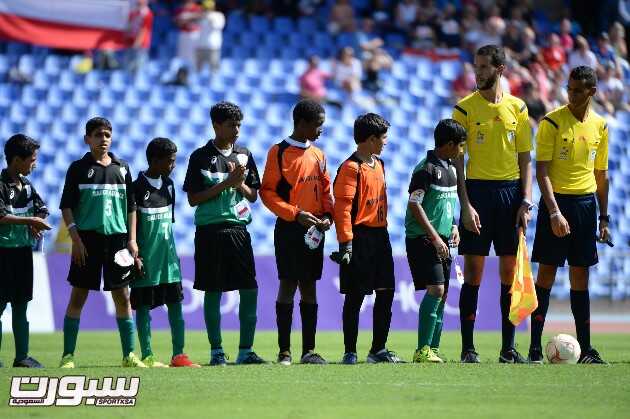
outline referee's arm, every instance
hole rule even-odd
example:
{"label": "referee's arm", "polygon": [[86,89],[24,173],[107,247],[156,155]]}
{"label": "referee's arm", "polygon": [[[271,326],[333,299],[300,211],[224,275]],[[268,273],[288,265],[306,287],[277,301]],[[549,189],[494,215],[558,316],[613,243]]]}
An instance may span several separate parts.
{"label": "referee's arm", "polygon": [[[594,171],[595,179],[597,187],[596,192],[600,216],[608,216],[608,195],[609,187],[608,170],[599,170],[595,169]],[[609,240],[610,233],[608,227],[608,221],[604,220],[600,218],[599,229],[599,240],[604,241]]]}

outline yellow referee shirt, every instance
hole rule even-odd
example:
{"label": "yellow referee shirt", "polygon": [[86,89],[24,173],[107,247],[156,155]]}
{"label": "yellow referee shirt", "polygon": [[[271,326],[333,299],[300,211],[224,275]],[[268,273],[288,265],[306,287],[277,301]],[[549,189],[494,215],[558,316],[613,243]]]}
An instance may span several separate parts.
{"label": "yellow referee shirt", "polygon": [[555,193],[578,195],[596,192],[594,169],[601,170],[608,170],[608,129],[605,119],[591,109],[583,122],[577,120],[566,105],[556,109],[545,116],[539,126],[536,138],[537,149],[535,158],[539,161],[550,161],[548,172],[553,189]]}
{"label": "yellow referee shirt", "polygon": [[520,178],[520,172],[518,164],[518,153],[532,151],[531,129],[529,123],[528,111],[525,103],[520,99],[508,94],[504,94],[502,99],[498,104],[488,102],[478,91],[469,95],[458,102],[453,111],[453,118],[463,125],[467,131],[466,150],[469,156],[466,168],[466,178],[484,180],[515,180]]}

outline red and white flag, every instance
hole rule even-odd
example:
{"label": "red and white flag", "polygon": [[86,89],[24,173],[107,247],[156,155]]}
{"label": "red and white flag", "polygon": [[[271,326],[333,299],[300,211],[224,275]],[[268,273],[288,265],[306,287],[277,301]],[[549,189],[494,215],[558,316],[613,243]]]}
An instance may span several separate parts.
{"label": "red and white flag", "polygon": [[130,12],[135,4],[135,0],[0,0],[0,38],[56,48],[79,50],[102,49],[119,49],[128,47],[133,41],[129,34],[129,24]]}

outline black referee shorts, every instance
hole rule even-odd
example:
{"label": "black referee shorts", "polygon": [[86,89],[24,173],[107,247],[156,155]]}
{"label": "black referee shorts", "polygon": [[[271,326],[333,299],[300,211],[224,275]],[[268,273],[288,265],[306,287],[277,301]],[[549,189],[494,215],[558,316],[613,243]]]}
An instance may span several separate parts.
{"label": "black referee shorts", "polygon": [[476,234],[467,230],[460,219],[460,242],[458,251],[460,255],[469,255],[488,256],[492,243],[497,256],[516,255],[518,244],[518,238],[516,224],[516,216],[519,208],[522,204],[523,196],[520,181],[466,180],[467,191],[470,202],[479,215],[481,226],[480,235]]}
{"label": "black referee shorts", "polygon": [[541,197],[536,225],[535,237],[532,254],[532,262],[562,267],[567,259],[569,266],[582,267],[589,267],[598,263],[598,257],[596,244],[597,230],[597,208],[594,194],[578,195],[554,194],[557,203],[562,214],[568,222],[571,233],[563,238],[555,236],[551,228],[549,211]]}
{"label": "black referee shorts", "polygon": [[227,223],[197,226],[195,236],[195,277],[194,288],[203,291],[230,291],[244,289],[257,289],[255,265],[250,235],[244,225]]}
{"label": "black referee shorts", "polygon": [[323,267],[323,252],[325,240],[323,238],[318,248],[314,249],[310,249],[305,243],[304,237],[308,229],[297,222],[288,222],[279,218],[277,218],[274,230],[274,240],[275,256],[279,280],[304,281],[315,281],[321,278]]}
{"label": "black referee shorts", "polygon": [[350,265],[340,265],[340,290],[341,294],[356,293],[361,293],[368,296],[376,289],[395,289],[394,267],[391,244],[386,227],[367,227],[359,225],[353,227],[353,238],[352,243],[353,251]]}
{"label": "black referee shorts", "polygon": [[[438,256],[437,251],[431,241],[427,236],[421,236],[414,238],[406,237],[406,249],[407,257],[415,288],[417,290],[422,290],[426,289],[428,285],[444,285],[448,290],[452,260],[450,257],[442,259]],[[441,238],[448,247],[448,238],[441,237]]]}
{"label": "black referee shorts", "polygon": [[27,302],[32,300],[33,288],[33,256],[31,247],[5,248],[0,248],[0,302],[21,303]]}

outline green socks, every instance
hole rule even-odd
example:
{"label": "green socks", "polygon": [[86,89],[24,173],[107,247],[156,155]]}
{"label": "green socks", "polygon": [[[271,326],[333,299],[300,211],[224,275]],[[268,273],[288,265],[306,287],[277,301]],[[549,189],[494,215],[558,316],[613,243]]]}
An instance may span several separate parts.
{"label": "green socks", "polygon": [[134,349],[134,342],[135,338],[134,333],[134,324],[132,318],[117,318],[117,323],[119,331],[122,349],[123,357],[127,357]]}
{"label": "green socks", "polygon": [[152,355],[151,342],[151,325],[150,306],[146,305],[142,305],[136,309],[136,325],[141,348],[142,355],[142,359],[146,358],[147,356]]}
{"label": "green socks", "polygon": [[[240,328],[240,339],[239,348],[244,349],[251,349],[253,344],[257,319],[256,313],[258,289],[247,289],[245,290],[239,290],[240,298],[239,312]],[[206,292],[204,299],[204,314],[209,342],[212,350],[222,349],[220,303],[221,297],[221,292]]]}
{"label": "green socks", "polygon": [[22,303],[11,303],[12,307],[12,324],[15,343],[15,360],[20,361],[26,358],[28,354],[29,338],[29,325],[26,314],[28,302],[24,302]]}
{"label": "green socks", "polygon": [[239,291],[240,297],[239,311],[240,331],[240,336],[239,349],[251,349],[253,345],[257,319],[257,301],[258,289],[244,289]]}
{"label": "green socks", "polygon": [[443,319],[445,303],[445,299],[442,299],[439,304],[437,311],[437,318],[430,347],[434,349],[439,348],[442,330],[443,324]]}
{"label": "green socks", "polygon": [[63,328],[64,336],[64,345],[63,356],[70,354],[74,354],[76,347],[77,339],[79,328],[80,319],[72,318],[66,315],[64,319],[64,324]]}
{"label": "green socks", "polygon": [[430,344],[432,340],[437,320],[437,312],[441,299],[426,293],[421,303],[419,311],[418,338],[418,349]]}
{"label": "green socks", "polygon": [[221,328],[220,324],[221,320],[220,308],[221,292],[206,292],[204,299],[204,315],[207,331],[208,339],[212,350],[219,349],[222,347]]}
{"label": "green socks", "polygon": [[184,345],[184,322],[182,308],[182,303],[173,303],[167,305],[169,322],[171,330],[173,354],[173,357],[183,353]]}

